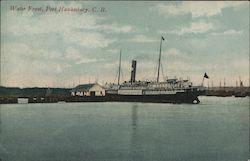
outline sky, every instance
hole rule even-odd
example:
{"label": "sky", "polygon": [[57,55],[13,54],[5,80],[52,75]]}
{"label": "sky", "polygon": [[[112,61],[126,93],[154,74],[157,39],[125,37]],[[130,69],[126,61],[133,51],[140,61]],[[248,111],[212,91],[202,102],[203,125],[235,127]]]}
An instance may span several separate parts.
{"label": "sky", "polygon": [[224,1],[206,2],[191,2],[185,1],[181,2],[127,1],[93,1],[17,1],[1,1],[1,85],[15,87],[72,87],[81,84],[97,82],[101,84],[108,82],[117,82],[120,49],[122,54],[122,60],[121,81],[130,80],[131,64],[132,59],[137,60],[137,67],[136,80],[156,80],[160,41],[162,36],[166,39],[162,44],[162,69],[160,73],[160,80],[168,78],[189,78],[196,85],[200,85],[205,71],[210,78],[205,80],[204,85],[217,86],[225,80],[227,86],[235,86],[237,81],[242,80],[245,86],[249,86],[249,2]]}

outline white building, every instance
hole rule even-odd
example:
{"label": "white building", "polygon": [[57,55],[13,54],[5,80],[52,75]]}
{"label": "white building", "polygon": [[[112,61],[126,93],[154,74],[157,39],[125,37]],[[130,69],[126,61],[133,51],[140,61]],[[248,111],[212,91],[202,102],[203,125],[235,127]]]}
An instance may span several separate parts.
{"label": "white building", "polygon": [[101,86],[99,84],[95,83],[96,84],[85,84],[79,85],[72,89],[71,91],[71,95],[74,96],[105,96],[105,89]]}

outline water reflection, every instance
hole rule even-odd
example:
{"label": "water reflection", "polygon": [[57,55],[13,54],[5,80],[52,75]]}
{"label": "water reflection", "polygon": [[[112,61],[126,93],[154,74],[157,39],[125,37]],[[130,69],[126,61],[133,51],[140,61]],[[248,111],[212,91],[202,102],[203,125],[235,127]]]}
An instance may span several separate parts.
{"label": "water reflection", "polygon": [[136,104],[135,103],[132,107],[132,116],[131,114],[132,122],[132,127],[133,131],[135,131],[137,127],[137,120],[138,122],[137,118],[138,120],[137,115],[137,111],[138,105]]}
{"label": "water reflection", "polygon": [[137,104],[133,104],[131,110],[132,114],[131,112],[131,122],[132,126],[130,127],[132,127],[131,140],[131,155],[134,161],[134,159],[138,157],[135,155],[137,154],[136,152],[138,147],[137,146],[137,140],[138,142],[137,138],[138,140],[137,133],[138,117],[138,106]]}
{"label": "water reflection", "polygon": [[1,104],[0,107],[0,135],[2,131],[2,123],[1,116],[2,118],[1,111]]}

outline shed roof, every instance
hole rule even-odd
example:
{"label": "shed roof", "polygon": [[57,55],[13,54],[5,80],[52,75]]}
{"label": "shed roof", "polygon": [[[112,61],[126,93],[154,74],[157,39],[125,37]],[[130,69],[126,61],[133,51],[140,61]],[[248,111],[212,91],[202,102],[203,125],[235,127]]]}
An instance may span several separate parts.
{"label": "shed roof", "polygon": [[95,83],[91,84],[82,84],[77,86],[71,90],[71,92],[82,91],[87,91],[95,85],[100,85],[98,84]]}

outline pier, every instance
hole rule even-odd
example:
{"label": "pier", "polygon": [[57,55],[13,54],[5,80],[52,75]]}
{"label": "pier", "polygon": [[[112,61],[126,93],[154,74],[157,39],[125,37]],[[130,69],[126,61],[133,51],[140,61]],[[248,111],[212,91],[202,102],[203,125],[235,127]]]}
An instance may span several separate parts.
{"label": "pier", "polygon": [[[48,94],[48,90],[45,89],[47,88],[26,88],[22,89],[18,88],[0,87],[0,104],[15,104],[19,103],[18,99],[27,99],[27,103],[48,103],[69,102],[103,102],[111,100],[107,97],[103,96],[71,96],[70,93],[71,89],[59,88],[51,88],[49,89],[53,92],[49,93]],[[203,96],[207,96],[228,97],[245,97],[250,96],[250,88],[248,87],[199,87],[200,92],[201,91],[200,95]]]}

